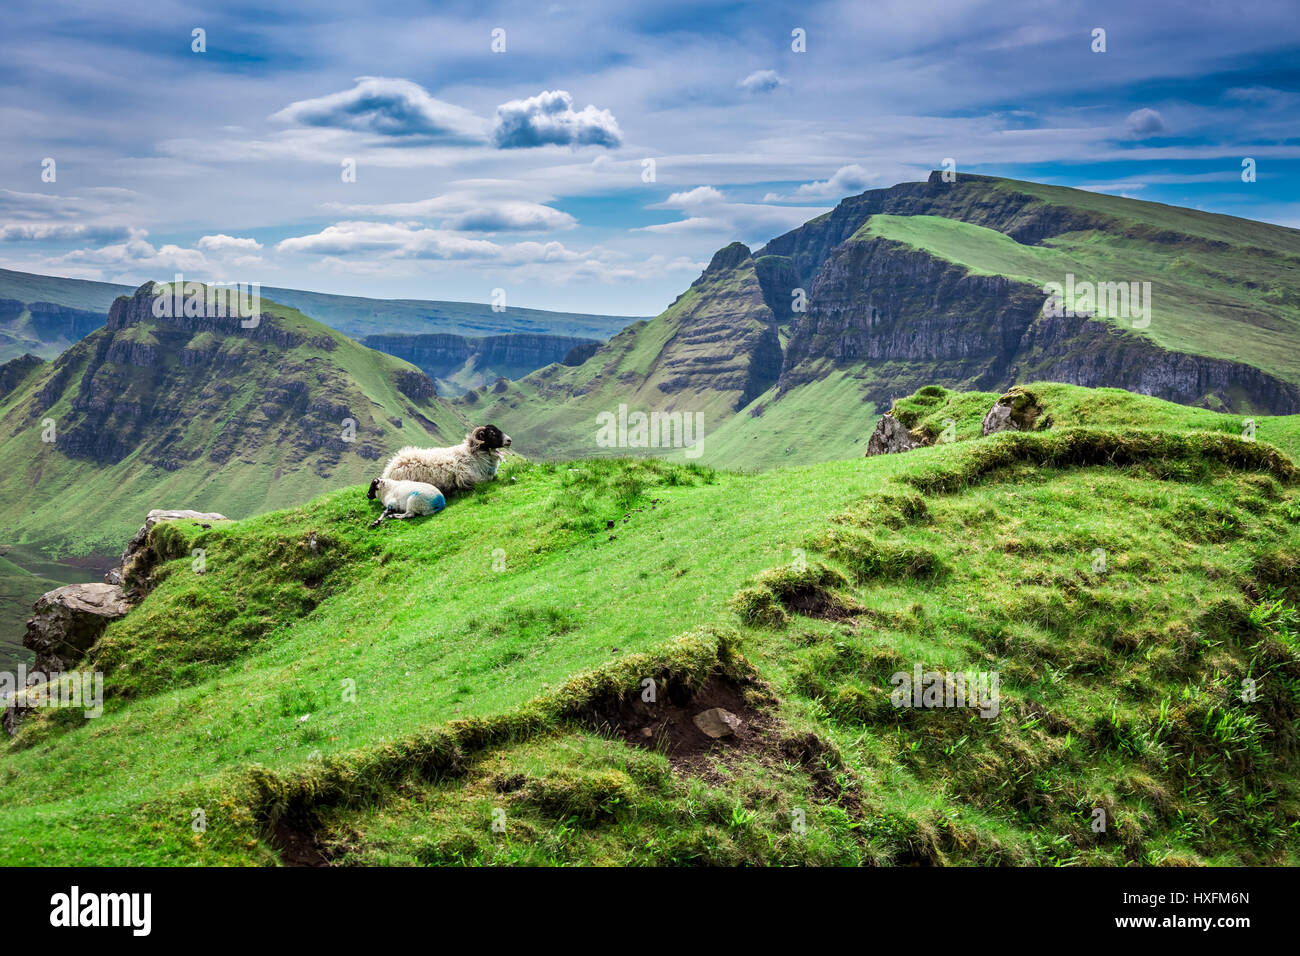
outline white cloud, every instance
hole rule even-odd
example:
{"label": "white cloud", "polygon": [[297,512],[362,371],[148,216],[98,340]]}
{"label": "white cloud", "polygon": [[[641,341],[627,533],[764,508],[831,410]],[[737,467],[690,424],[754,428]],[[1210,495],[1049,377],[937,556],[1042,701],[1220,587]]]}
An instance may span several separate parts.
{"label": "white cloud", "polygon": [[766,93],[786,84],[787,80],[774,70],[759,70],[751,73],[737,83],[737,87],[749,93]]}
{"label": "white cloud", "polygon": [[829,179],[800,185],[791,196],[769,193],[763,197],[765,202],[788,200],[827,199],[837,199],[862,192],[871,185],[880,181],[882,177],[878,174],[874,174],[856,163],[839,168]]}
{"label": "white cloud", "polygon": [[471,190],[410,202],[371,204],[328,203],[325,208],[357,215],[388,216],[403,218],[417,217],[438,219],[440,228],[452,231],[475,232],[523,232],[565,230],[574,228],[578,223],[571,215],[543,204],[527,200],[490,198]]}
{"label": "white cloud", "polygon": [[552,90],[521,100],[513,100],[498,106],[493,140],[500,149],[528,148],[546,145],[594,145],[611,148],[621,145],[622,134],[615,118],[610,111],[589,105],[578,111],[573,110],[573,97],[565,90]]}
{"label": "white cloud", "polygon": [[468,238],[455,232],[428,228],[417,222],[384,223],[368,221],[344,221],[329,226],[315,234],[285,239],[277,245],[277,251],[339,257],[355,255],[368,255],[399,259],[440,260],[482,260],[499,262],[508,265],[528,262],[543,263],[568,261],[591,254],[573,252],[557,241],[541,242],[529,241],[503,245],[489,240]]}
{"label": "white cloud", "polygon": [[723,194],[713,186],[700,186],[688,191],[673,193],[660,205],[665,208],[675,208],[687,210],[707,205],[726,202]]}
{"label": "white cloud", "polygon": [[824,210],[807,207],[790,207],[760,204],[728,202],[722,192],[711,186],[701,186],[672,194],[665,200],[648,208],[680,209],[688,215],[678,221],[642,227],[638,231],[661,235],[712,235],[717,239],[739,239],[748,243],[765,241],[807,221]]}
{"label": "white cloud", "polygon": [[98,242],[129,238],[131,230],[124,226],[105,226],[65,223],[11,223],[0,227],[0,241],[84,240]]}
{"label": "white cloud", "polygon": [[352,89],[293,103],[272,115],[272,119],[300,125],[344,129],[391,137],[461,143],[481,142],[485,137],[486,123],[467,109],[433,98],[423,87],[408,80],[382,77],[358,77]]}
{"label": "white cloud", "polygon": [[470,239],[448,232],[426,228],[417,223],[384,223],[365,221],[344,221],[329,226],[317,233],[283,240],[276,247],[278,252],[329,255],[345,255],[369,252],[384,253],[403,258],[449,259],[494,257],[499,254],[499,246],[489,241]]}
{"label": "white cloud", "polygon": [[201,272],[209,268],[209,263],[201,251],[168,244],[156,247],[144,239],[146,233],[140,230],[125,242],[106,245],[98,248],[75,250],[49,261],[56,263],[118,271],[129,269],[134,275],[156,275],[178,271]]}
{"label": "white cloud", "polygon": [[251,238],[240,238],[222,234],[215,234],[202,236],[196,244],[198,249],[217,254],[240,253],[249,253],[262,250],[262,244]]}

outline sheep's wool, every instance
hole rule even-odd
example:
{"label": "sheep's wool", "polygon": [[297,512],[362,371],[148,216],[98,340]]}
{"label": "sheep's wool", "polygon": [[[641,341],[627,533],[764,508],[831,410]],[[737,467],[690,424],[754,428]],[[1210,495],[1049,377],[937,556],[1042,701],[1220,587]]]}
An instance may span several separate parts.
{"label": "sheep's wool", "polygon": [[[446,500],[441,491],[433,494],[425,492],[414,492],[408,497],[405,507],[407,512],[436,514],[446,507]],[[411,499],[427,503],[427,511],[419,507],[416,502]]]}
{"label": "sheep's wool", "polygon": [[466,442],[453,447],[423,449],[410,446],[401,449],[390,459],[381,476],[393,480],[411,480],[431,484],[445,491],[466,490],[479,483],[494,479],[501,459],[500,451],[480,449],[472,452]]}

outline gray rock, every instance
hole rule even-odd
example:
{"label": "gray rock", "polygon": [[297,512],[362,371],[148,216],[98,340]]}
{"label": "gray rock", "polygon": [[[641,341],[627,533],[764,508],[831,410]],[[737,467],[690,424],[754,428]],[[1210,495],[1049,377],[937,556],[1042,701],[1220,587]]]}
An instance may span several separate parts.
{"label": "gray rock", "polygon": [[121,586],[105,583],[82,583],[67,585],[46,593],[36,603],[33,616],[28,622],[23,644],[37,654],[32,670],[46,673],[71,670],[100,636],[109,623],[127,613],[129,606]]}
{"label": "gray rock", "polygon": [[734,734],[741,724],[741,718],[722,708],[713,708],[696,715],[692,720],[698,728],[708,736],[714,739],[719,739]]}
{"label": "gray rock", "polygon": [[983,420],[982,427],[982,434],[987,435],[1009,430],[1016,431],[1020,430],[1012,417],[1012,409],[1009,404],[1005,405],[998,402],[992,407]]}
{"label": "gray rock", "polygon": [[[160,521],[181,520],[192,520],[205,524],[229,520],[226,516],[212,512],[202,512],[180,509],[153,509],[147,515],[144,524],[131,539],[121,557],[118,567],[107,572],[104,579],[107,584],[120,585],[124,583],[128,570],[144,550],[149,531]],[[133,594],[128,596],[134,601],[143,595]]]}
{"label": "gray rock", "polygon": [[988,435],[1004,431],[1028,431],[1050,425],[1050,418],[1039,420],[1043,413],[1043,409],[1037,395],[1022,386],[1014,386],[1000,396],[983,420],[981,433]]}
{"label": "gray rock", "polygon": [[922,446],[902,424],[888,413],[881,417],[868,442],[866,456],[906,452]]}

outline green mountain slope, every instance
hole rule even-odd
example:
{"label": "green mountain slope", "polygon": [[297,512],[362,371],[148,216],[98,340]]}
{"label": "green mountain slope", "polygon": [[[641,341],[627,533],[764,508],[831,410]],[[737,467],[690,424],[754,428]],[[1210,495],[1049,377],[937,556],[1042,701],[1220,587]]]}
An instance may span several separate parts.
{"label": "green mountain slope", "polygon": [[[1272,225],[1060,187],[966,175],[946,184],[936,172],[928,181],[869,191],[763,246],[751,259],[761,295],[779,329],[782,351],[779,379],[743,406],[727,412],[706,378],[666,392],[648,376],[678,307],[612,341],[576,370],[549,366],[508,387],[472,395],[487,416],[509,421],[520,447],[540,455],[591,454],[596,415],[617,406],[621,389],[649,410],[692,407],[707,413],[703,461],[735,468],[834,459],[862,446],[870,432],[861,423],[925,383],[999,393],[1015,382],[1043,381],[1120,388],[1185,404],[1251,415],[1300,412],[1300,231]],[[1051,315],[1046,283],[1138,288],[1128,315],[1121,315],[1103,298],[1074,315]],[[696,302],[721,328],[743,316],[725,298],[701,296]],[[732,339],[720,335],[706,346],[719,358],[740,355]],[[634,365],[619,364],[633,333],[640,358]],[[617,387],[602,388],[613,371]]]}
{"label": "green mountain slope", "polygon": [[551,459],[577,455],[642,453],[687,455],[673,423],[661,439],[662,428],[654,428],[640,445],[632,432],[610,443],[600,437],[597,416],[658,412],[699,421],[706,435],[775,384],[780,371],[781,349],[777,325],[764,297],[753,259],[745,245],[735,243],[719,251],[693,285],[653,321],[635,323],[614,337],[580,366],[550,365],[515,383],[499,383],[459,400],[459,406],[475,418],[505,422],[513,437],[517,432],[530,454]]}
{"label": "green mountain slope", "polygon": [[[1048,431],[970,438],[969,421],[987,399],[931,388],[899,405],[959,420],[958,441],[899,455],[836,461],[746,475],[653,461],[509,462],[497,482],[454,498],[441,516],[369,530],[363,487],[342,488],[301,507],[207,529],[184,521],[155,527],[153,592],[98,643],[92,661],[106,672],[106,712],[93,721],[70,709],[34,714],[0,756],[0,855],[5,863],[738,863],[1293,864],[1300,860],[1297,746],[1300,575],[1299,416],[1260,418],[1255,443],[1241,439],[1238,418],[1123,393],[1040,385]],[[894,707],[895,676],[917,669],[999,675],[998,709]],[[718,705],[742,717],[734,737],[711,745],[692,729],[692,715]],[[206,573],[193,573],[191,549],[206,550]]]}
{"label": "green mountain slope", "polygon": [[409,364],[369,349],[287,307],[263,300],[264,313],[256,328],[243,329],[238,319],[154,318],[149,284],[114,303],[108,324],[49,362],[29,369],[0,399],[0,454],[7,463],[0,484],[7,497],[0,516],[7,543],[80,554],[119,551],[150,508],[191,508],[241,517],[307,500],[325,489],[370,478],[400,444],[447,444],[463,436],[462,420],[436,397],[432,381]]}

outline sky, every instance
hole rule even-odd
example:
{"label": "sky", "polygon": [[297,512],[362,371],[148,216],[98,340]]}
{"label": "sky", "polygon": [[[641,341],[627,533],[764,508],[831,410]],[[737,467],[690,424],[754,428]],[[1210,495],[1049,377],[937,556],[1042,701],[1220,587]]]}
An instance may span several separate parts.
{"label": "sky", "polygon": [[[175,276],[378,297],[492,301],[526,307],[637,316],[657,314],[693,281],[716,250],[737,239],[755,248],[866,189],[919,180],[951,158],[959,171],[1047,182],[1300,227],[1300,17],[1295,0],[1215,3],[871,0],[819,2],[468,3],[222,2],[139,0],[130,4],[7,0],[0,35],[0,267],[130,284]],[[1242,181],[1246,158],[1254,160],[1255,180]]]}

